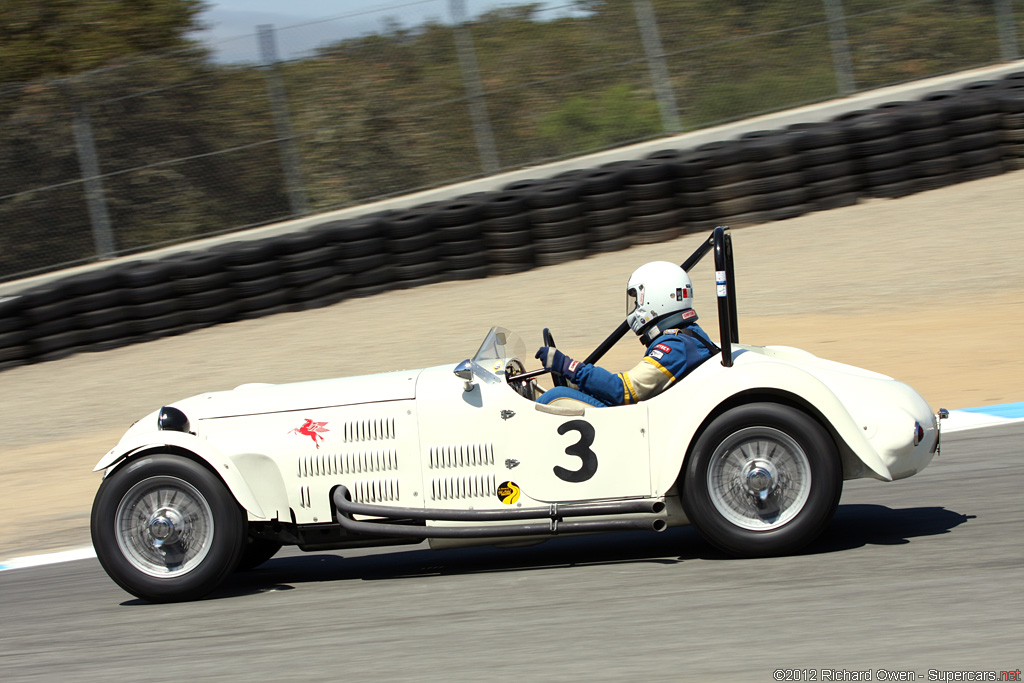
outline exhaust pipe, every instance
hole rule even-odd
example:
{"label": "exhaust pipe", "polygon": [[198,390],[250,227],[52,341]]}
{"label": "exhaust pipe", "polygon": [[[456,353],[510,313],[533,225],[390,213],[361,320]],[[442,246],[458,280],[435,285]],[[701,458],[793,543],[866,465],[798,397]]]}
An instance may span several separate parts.
{"label": "exhaust pipe", "polygon": [[551,504],[547,507],[527,508],[511,508],[507,510],[460,510],[400,507],[359,503],[352,501],[349,490],[343,485],[338,485],[334,491],[333,500],[339,512],[389,518],[446,521],[492,521],[522,519],[558,519],[569,517],[645,513],[661,514],[665,509],[665,502],[657,500],[633,500],[586,503]]}
{"label": "exhaust pipe", "polygon": [[[333,500],[337,509],[336,520],[347,531],[364,534],[425,538],[481,538],[640,530],[662,532],[668,527],[664,518],[563,521],[567,517],[646,513],[659,514],[665,511],[665,502],[652,500],[615,501],[599,503],[569,504],[553,504],[543,508],[525,508],[505,510],[459,510],[411,508],[354,503],[347,488],[342,485],[334,489]],[[516,519],[545,520],[514,524],[446,527],[429,527],[419,524],[398,523],[394,520],[484,522],[503,521]],[[380,521],[357,521],[351,518],[355,514],[386,518]]]}
{"label": "exhaust pipe", "polygon": [[410,525],[385,522],[368,522],[352,520],[339,512],[337,520],[342,527],[348,531],[361,534],[371,534],[377,536],[399,536],[421,538],[454,538],[458,539],[477,538],[493,538],[541,535],[552,536],[562,534],[644,530],[661,532],[667,528],[665,519],[594,520],[561,522],[557,519],[546,522],[500,525],[445,527],[428,527],[424,525]]}

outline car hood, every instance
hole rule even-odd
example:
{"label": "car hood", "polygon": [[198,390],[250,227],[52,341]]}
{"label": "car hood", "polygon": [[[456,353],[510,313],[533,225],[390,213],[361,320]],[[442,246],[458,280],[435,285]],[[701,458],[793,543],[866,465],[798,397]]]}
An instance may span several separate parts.
{"label": "car hood", "polygon": [[206,393],[171,404],[185,413],[191,421],[208,419],[306,410],[320,408],[409,399],[415,399],[416,381],[422,370],[413,370],[352,377],[276,385],[268,384],[247,384],[228,391]]}

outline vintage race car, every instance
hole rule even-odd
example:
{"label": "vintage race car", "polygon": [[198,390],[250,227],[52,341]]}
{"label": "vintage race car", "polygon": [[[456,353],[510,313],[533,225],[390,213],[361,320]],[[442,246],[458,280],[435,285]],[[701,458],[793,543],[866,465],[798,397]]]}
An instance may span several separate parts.
{"label": "vintage race car", "polygon": [[[244,385],[229,391],[202,394],[164,407],[134,424],[95,469],[106,471],[92,510],[91,531],[98,558],[111,578],[130,593],[150,601],[189,600],[208,594],[235,571],[260,565],[287,543],[307,551],[428,541],[433,548],[470,544],[502,545],[566,534],[661,529],[690,523],[713,545],[737,557],[794,553],[821,533],[837,509],[844,479],[865,477],[889,481],[911,476],[928,465],[939,446],[939,418],[912,388],[889,377],[819,358],[796,348],[737,344],[730,235],[719,227],[683,265],[687,270],[714,248],[722,350],[666,392],[640,404],[604,408],[536,403],[538,370],[526,372],[527,349],[518,335],[497,326],[489,330],[474,357],[461,363],[418,370],[281,385]],[[587,360],[594,362],[627,330],[623,323]]]}

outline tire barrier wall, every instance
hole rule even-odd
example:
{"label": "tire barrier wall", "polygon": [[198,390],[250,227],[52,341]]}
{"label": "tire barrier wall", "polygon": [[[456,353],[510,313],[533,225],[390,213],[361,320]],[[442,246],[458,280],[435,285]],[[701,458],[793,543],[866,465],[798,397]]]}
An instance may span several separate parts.
{"label": "tire barrier wall", "polygon": [[692,149],[656,151],[643,158],[564,172],[549,178],[515,181],[496,191],[480,192],[399,211],[386,211],[346,220],[330,220],[301,231],[255,240],[233,242],[156,259],[125,262],[52,281],[0,301],[0,369],[62,358],[77,352],[105,350],[227,322],[330,305],[344,299],[439,282],[514,273],[710,229],[716,225],[744,226],[850,205],[866,197],[892,198],[1024,168],[1024,71],[999,79],[971,83],[960,89],[933,92],[916,101],[898,101],[843,114],[832,120],[746,133],[735,139],[704,144]]}

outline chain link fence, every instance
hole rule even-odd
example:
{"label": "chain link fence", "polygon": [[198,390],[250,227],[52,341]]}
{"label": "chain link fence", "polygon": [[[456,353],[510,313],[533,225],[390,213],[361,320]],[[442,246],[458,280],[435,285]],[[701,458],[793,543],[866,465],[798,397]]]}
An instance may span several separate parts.
{"label": "chain link fence", "polygon": [[[757,2],[694,0],[588,0],[567,5],[509,6],[483,11],[460,0],[426,0],[279,29],[263,26],[252,36],[231,40],[232,47],[251,45],[251,53],[228,64],[199,49],[143,56],[65,80],[0,86],[0,280],[300,216],[814,102],[877,87],[1019,58],[1024,30],[1024,0],[780,0]],[[358,34],[323,41],[327,28],[343,36],[346,26]]]}

